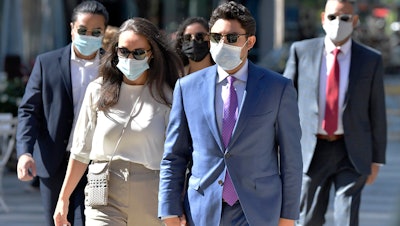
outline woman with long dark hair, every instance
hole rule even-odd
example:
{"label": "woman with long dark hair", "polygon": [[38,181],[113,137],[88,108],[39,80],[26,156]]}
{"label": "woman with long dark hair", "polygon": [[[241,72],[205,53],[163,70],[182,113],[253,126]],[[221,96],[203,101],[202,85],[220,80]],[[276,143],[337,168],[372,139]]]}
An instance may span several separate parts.
{"label": "woman with long dark hair", "polygon": [[209,66],[213,65],[214,63],[209,52],[210,47],[209,28],[207,20],[201,17],[191,17],[184,20],[179,26],[176,33],[175,49],[183,62],[185,66],[185,75],[189,74],[202,69]]}
{"label": "woman with long dark hair", "polygon": [[171,104],[173,87],[179,76],[183,74],[183,66],[177,54],[169,46],[166,38],[153,23],[143,18],[132,18],[122,23],[116,38],[103,59],[98,78],[89,85],[82,106],[75,130],[68,169],[54,216],[55,225],[63,225],[68,224],[66,217],[69,203],[68,198],[79,180],[84,174],[90,161],[92,161],[89,170],[103,167],[105,162],[109,163],[108,200],[107,205],[95,206],[86,205],[85,213],[86,217],[86,225],[160,225],[161,221],[157,217],[157,202],[159,178],[159,170]]}

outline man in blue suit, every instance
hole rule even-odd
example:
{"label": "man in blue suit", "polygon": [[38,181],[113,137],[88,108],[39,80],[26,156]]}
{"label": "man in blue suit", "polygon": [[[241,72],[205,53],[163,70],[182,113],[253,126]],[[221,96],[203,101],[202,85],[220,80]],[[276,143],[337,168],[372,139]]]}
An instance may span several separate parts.
{"label": "man in blue suit", "polygon": [[322,24],[327,36],[323,38],[318,38],[296,42],[292,45],[284,76],[292,79],[298,92],[298,101],[302,131],[303,181],[300,219],[297,225],[320,226],[325,223],[325,215],[327,208],[332,184],[335,190],[334,207],[334,217],[335,225],[346,226],[357,226],[361,194],[364,185],[373,183],[378,173],[379,166],[385,163],[386,139],[386,122],[382,59],[379,53],[352,40],[351,36],[353,29],[358,24],[358,16],[354,13],[355,1],[347,0],[327,0],[325,10],[321,15]]}
{"label": "man in blue suit", "polygon": [[[165,151],[161,164],[159,202],[159,215],[166,225],[181,225],[186,219],[191,226],[199,225],[204,226],[258,225],[262,226],[293,225],[299,214],[299,201],[302,177],[301,173],[302,165],[300,141],[301,136],[295,90],[291,81],[274,72],[258,67],[247,59],[248,52],[254,45],[256,41],[255,33],[256,23],[249,11],[244,6],[234,2],[229,2],[221,5],[215,9],[210,19],[211,55],[217,64],[182,78],[176,84],[165,146]],[[237,106],[231,112],[235,112],[236,122],[230,125],[234,128],[230,136],[226,137],[224,132],[228,119],[224,106],[228,102]],[[187,183],[187,189],[184,189],[186,169],[190,161],[192,166]],[[225,101],[226,95],[238,101]]]}
{"label": "man in blue suit", "polygon": [[[71,26],[72,43],[63,48],[39,55],[36,60],[34,67],[29,79],[18,113],[17,144],[18,163],[17,168],[18,178],[23,181],[30,180],[38,174],[40,181],[40,189],[45,212],[46,225],[54,225],[52,218],[67,167],[67,162],[69,157],[70,135],[74,126],[86,88],[89,82],[97,76],[100,59],[100,51],[103,35],[108,22],[108,13],[104,6],[96,1],[85,1],[76,7],[73,12]],[[84,225],[84,196],[85,176],[70,199],[70,209],[68,219],[73,225]]]}

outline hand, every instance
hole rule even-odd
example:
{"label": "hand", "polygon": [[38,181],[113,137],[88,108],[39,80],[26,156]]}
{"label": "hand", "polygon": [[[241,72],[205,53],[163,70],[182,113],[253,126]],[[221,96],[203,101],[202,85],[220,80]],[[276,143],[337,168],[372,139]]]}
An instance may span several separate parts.
{"label": "hand", "polygon": [[69,226],[71,225],[68,221],[67,219],[69,202],[68,200],[66,201],[59,199],[57,203],[55,211],[53,217],[54,222],[55,226]]}
{"label": "hand", "polygon": [[34,160],[31,155],[25,154],[24,154],[19,157],[17,167],[17,171],[18,179],[22,181],[27,181],[32,180],[35,175],[36,177],[36,165]]}
{"label": "hand", "polygon": [[294,220],[282,218],[280,218],[279,221],[278,226],[294,226]]}
{"label": "hand", "polygon": [[186,218],[185,214],[182,214],[181,218],[180,216],[181,226],[186,226],[187,224]]}
{"label": "hand", "polygon": [[186,218],[184,214],[180,217],[176,217],[168,218],[163,220],[163,226],[184,226],[188,225],[186,223]]}
{"label": "hand", "polygon": [[374,181],[375,181],[380,169],[380,165],[375,163],[372,163],[371,168],[371,173],[368,177],[366,183],[368,185],[370,185],[374,183]]}

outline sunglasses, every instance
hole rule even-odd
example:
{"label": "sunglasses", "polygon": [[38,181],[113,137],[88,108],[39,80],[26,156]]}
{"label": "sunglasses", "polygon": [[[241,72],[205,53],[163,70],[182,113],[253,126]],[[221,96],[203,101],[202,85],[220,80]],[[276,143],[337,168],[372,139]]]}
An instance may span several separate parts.
{"label": "sunglasses", "polygon": [[[100,29],[95,29],[91,31],[91,35],[95,37],[98,37],[102,35],[102,30]],[[86,35],[89,30],[86,28],[81,27],[77,29],[77,33],[80,35]]]}
{"label": "sunglasses", "polygon": [[248,34],[227,34],[223,35],[218,33],[210,33],[210,41],[214,42],[215,43],[219,43],[222,38],[222,37],[226,37],[225,39],[229,44],[236,43],[239,37],[247,35]]}
{"label": "sunglasses", "polygon": [[327,19],[331,21],[335,20],[338,16],[340,20],[346,22],[347,22],[351,21],[353,16],[349,14],[345,14],[339,15],[329,14],[328,16],[327,14]]}
{"label": "sunglasses", "polygon": [[129,55],[132,54],[133,58],[137,60],[144,60],[146,56],[146,53],[150,52],[151,50],[152,49],[146,50],[142,48],[132,50],[134,51],[129,51],[127,48],[123,47],[122,48],[118,47],[117,48],[117,55],[120,57],[125,58],[129,58]]}
{"label": "sunglasses", "polygon": [[184,42],[190,42],[192,40],[196,40],[197,42],[201,42],[206,41],[205,39],[208,35],[208,33],[200,32],[193,34],[186,34],[182,36],[183,43]]}

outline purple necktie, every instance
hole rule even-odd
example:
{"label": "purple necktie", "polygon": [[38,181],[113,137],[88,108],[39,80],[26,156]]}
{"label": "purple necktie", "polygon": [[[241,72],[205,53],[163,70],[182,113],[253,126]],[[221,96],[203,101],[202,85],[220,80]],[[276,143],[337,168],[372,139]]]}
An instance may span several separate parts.
{"label": "purple necktie", "polygon": [[[238,104],[237,95],[233,85],[233,82],[237,79],[231,75],[227,77],[229,92],[227,95],[222,96],[224,104],[223,110],[222,129],[222,136],[225,148],[228,146],[236,121],[238,113]],[[225,180],[223,188],[223,198],[225,202],[232,206],[238,199],[235,189],[233,185],[228,170],[226,173]]]}

